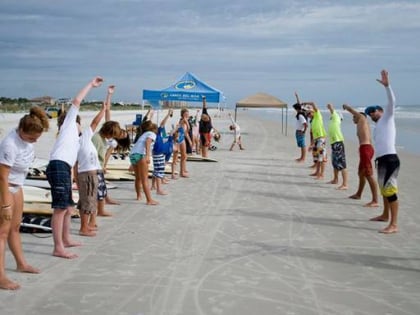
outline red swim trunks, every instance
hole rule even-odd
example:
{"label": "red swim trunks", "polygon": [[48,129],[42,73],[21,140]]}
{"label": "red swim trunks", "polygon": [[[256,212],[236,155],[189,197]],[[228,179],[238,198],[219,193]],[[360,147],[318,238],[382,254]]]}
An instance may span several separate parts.
{"label": "red swim trunks", "polygon": [[359,153],[360,159],[358,171],[359,171],[359,174],[363,174],[366,176],[372,176],[373,174],[372,159],[374,155],[374,149],[372,145],[370,144],[361,144],[359,148]]}

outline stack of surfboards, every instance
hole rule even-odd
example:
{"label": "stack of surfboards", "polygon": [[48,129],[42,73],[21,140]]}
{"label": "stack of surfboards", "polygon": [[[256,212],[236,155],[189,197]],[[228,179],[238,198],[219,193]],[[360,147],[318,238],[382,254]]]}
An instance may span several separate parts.
{"label": "stack of surfboards", "polygon": [[[105,174],[105,178],[108,180],[130,180],[134,181],[135,177],[134,172],[129,170],[130,168],[130,163],[128,159],[113,159],[108,162],[106,169],[108,170]],[[167,164],[165,167],[165,174],[171,174],[171,165]],[[153,165],[152,160],[149,166],[149,177],[152,177]],[[177,170],[174,174],[178,174]]]}

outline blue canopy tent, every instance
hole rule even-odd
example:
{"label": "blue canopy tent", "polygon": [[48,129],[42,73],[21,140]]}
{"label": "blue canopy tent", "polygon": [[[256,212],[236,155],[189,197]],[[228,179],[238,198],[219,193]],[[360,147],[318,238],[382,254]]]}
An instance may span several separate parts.
{"label": "blue canopy tent", "polygon": [[[224,97],[222,92],[210,86],[196,77],[196,76],[189,72],[186,72],[179,80],[167,88],[160,90],[143,90],[143,101],[148,101],[154,107],[160,107],[160,102],[165,101],[173,101],[196,102],[201,102],[203,96],[206,96],[207,103],[212,103],[216,103],[219,107],[219,103],[224,101]],[[208,104],[208,107],[212,107],[211,104]]]}

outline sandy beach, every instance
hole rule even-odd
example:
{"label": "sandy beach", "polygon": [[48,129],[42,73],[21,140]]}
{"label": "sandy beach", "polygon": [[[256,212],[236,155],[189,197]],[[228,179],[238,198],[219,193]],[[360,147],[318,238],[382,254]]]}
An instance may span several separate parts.
{"label": "sandy beach", "polygon": [[[325,180],[318,181],[309,176],[311,160],[301,165],[294,161],[299,153],[295,143],[293,126],[289,127],[288,136],[282,135],[280,122],[262,120],[244,111],[237,111],[245,151],[228,151],[233,138],[228,129],[229,119],[226,114],[212,121],[223,136],[217,150],[209,153],[218,163],[188,162],[189,179],[172,180],[165,188],[170,195],[156,197],[160,206],[146,206],[144,201],[136,201],[132,182],[117,182],[118,188],[110,191],[111,196],[121,202],[121,206],[107,206],[115,215],[111,218],[100,218],[98,236],[91,238],[78,237],[79,219],[73,219],[73,232],[75,239],[83,241],[83,246],[74,250],[80,257],[72,261],[51,256],[53,242],[50,234],[22,234],[23,245],[27,261],[43,271],[38,275],[16,273],[13,257],[7,249],[6,265],[8,276],[21,284],[22,288],[16,292],[0,291],[0,314],[61,314],[65,315],[84,314],[159,315],[282,314],[294,315],[309,314],[418,314],[420,309],[420,220],[418,188],[420,184],[418,156],[401,152],[399,234],[386,235],[377,232],[387,224],[368,221],[372,217],[381,213],[382,208],[363,208],[363,204],[369,201],[370,193],[367,187],[361,201],[347,198],[357,190],[357,146],[351,142],[346,142],[350,189],[341,192],[326,182],[332,178],[332,167],[328,162]],[[36,147],[36,157],[47,158],[56,130],[53,125],[51,130],[42,136]],[[16,125],[22,114],[4,114],[0,120],[3,134]],[[134,121],[135,112],[113,112],[112,118],[124,125]],[[84,126],[90,123],[93,113],[81,112]]]}

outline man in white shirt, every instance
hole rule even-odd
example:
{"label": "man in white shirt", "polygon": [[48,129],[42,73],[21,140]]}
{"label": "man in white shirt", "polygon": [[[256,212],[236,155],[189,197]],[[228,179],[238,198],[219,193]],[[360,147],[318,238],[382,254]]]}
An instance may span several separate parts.
{"label": "man in white shirt", "polygon": [[398,232],[397,220],[399,207],[397,178],[400,166],[400,162],[396,151],[395,142],[396,137],[395,118],[395,97],[390,85],[389,76],[387,70],[381,70],[381,79],[376,80],[385,87],[388,99],[388,104],[384,109],[379,106],[370,106],[365,109],[366,115],[371,117],[372,121],[376,122],[376,127],[374,130],[374,138],[378,175],[378,182],[384,203],[383,214],[370,220],[374,221],[381,221],[386,222],[390,219],[390,224],[379,232],[389,234]]}

